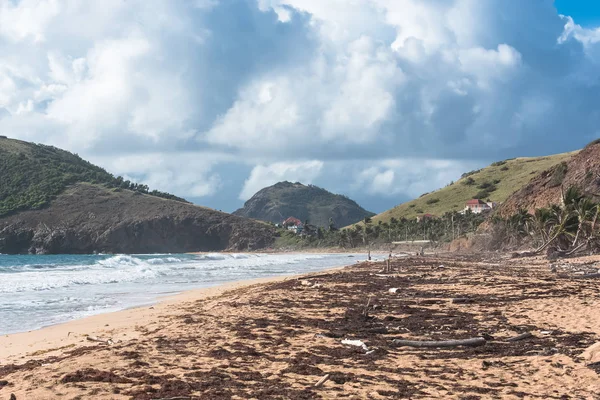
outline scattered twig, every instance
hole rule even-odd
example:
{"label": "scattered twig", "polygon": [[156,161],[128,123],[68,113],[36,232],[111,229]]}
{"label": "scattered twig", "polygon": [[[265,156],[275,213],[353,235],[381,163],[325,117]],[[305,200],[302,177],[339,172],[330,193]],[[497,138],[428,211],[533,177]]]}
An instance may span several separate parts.
{"label": "scattered twig", "polygon": [[364,318],[368,318],[369,314],[368,316],[369,307],[371,302],[371,297],[369,297],[366,307],[365,307],[363,315],[366,317]]}
{"label": "scattered twig", "polygon": [[450,301],[455,304],[461,304],[472,303],[473,301],[473,299],[469,298],[454,298]]}
{"label": "scattered twig", "polygon": [[484,345],[487,341],[482,337],[473,338],[458,340],[436,341],[423,341],[405,340],[395,339],[391,342],[396,346],[401,347],[403,346],[416,347],[449,347],[468,346],[472,347]]}
{"label": "scattered twig", "polygon": [[587,274],[578,276],[574,276],[575,279],[589,279],[600,278],[600,273],[594,273],[590,274]]}
{"label": "scattered twig", "polygon": [[331,375],[327,374],[321,378],[315,385],[316,388],[318,388],[322,386],[328,379],[329,381],[330,376]]}
{"label": "scattered twig", "polygon": [[530,338],[534,337],[532,336],[534,335],[530,332],[525,332],[525,333],[512,337],[506,340],[508,342],[514,342]]}

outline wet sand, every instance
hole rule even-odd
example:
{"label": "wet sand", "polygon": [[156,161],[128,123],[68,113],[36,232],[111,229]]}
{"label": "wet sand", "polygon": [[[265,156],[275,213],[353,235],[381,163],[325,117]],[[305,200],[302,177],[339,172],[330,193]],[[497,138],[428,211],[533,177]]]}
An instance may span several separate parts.
{"label": "wet sand", "polygon": [[[0,337],[0,399],[8,399],[13,392],[17,399],[270,399],[357,398],[530,399],[599,399],[600,381],[595,368],[579,357],[588,346],[600,341],[600,279],[579,279],[579,273],[597,272],[600,256],[563,261],[552,270],[543,258],[512,259],[508,257],[438,256],[394,260],[392,273],[382,273],[383,263],[364,263],[307,277],[281,278],[242,283],[189,292],[156,305],[88,318],[28,333]],[[393,339],[452,340],[483,336],[486,344],[478,347],[432,348],[397,347]],[[532,336],[513,343],[507,340],[528,331]],[[342,340],[361,340],[364,346],[343,345]],[[328,378],[320,388],[314,385],[327,374]]]}

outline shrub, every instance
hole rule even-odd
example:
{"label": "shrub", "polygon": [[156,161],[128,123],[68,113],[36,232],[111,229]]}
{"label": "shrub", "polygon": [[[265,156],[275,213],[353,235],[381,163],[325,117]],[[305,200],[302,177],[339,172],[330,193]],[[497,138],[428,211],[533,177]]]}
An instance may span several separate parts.
{"label": "shrub", "polygon": [[563,161],[558,165],[555,167],[550,180],[550,187],[556,187],[562,185],[568,169],[567,163]]}
{"label": "shrub", "polygon": [[429,205],[438,203],[440,200],[437,198],[431,198],[433,199],[428,199],[425,203]]}
{"label": "shrub", "polygon": [[504,166],[501,168],[499,169],[502,171],[508,171],[509,169],[509,167],[505,165],[506,166]]}
{"label": "shrub", "polygon": [[474,196],[473,195],[473,199],[485,199],[489,197],[490,194],[491,193],[486,190],[483,190],[479,192]]}
{"label": "shrub", "polygon": [[505,162],[507,161],[498,161],[493,163],[492,162],[491,166],[501,166],[507,163]]}
{"label": "shrub", "polygon": [[468,185],[468,186],[473,185],[475,184],[475,180],[471,177],[467,177],[463,182],[463,184]]}
{"label": "shrub", "polygon": [[415,208],[416,205],[415,204],[411,204],[410,206],[409,204],[409,208]]}
{"label": "shrub", "polygon": [[587,148],[595,145],[600,144],[600,138],[599,138],[597,139],[596,139],[591,142],[584,147]]}
{"label": "shrub", "polygon": [[475,174],[481,171],[480,169],[476,170],[475,170],[464,173],[461,176],[461,178],[465,178]]}
{"label": "shrub", "polygon": [[500,183],[502,181],[499,179],[495,179],[494,181],[493,179],[493,184],[496,185]]}
{"label": "shrub", "polygon": [[497,190],[497,187],[492,183],[488,182],[484,182],[477,186],[478,189],[483,189],[481,190],[489,193],[493,192]]}
{"label": "shrub", "polygon": [[423,194],[418,197],[421,198],[429,194],[429,192],[425,192],[427,193],[423,193]]}
{"label": "shrub", "polygon": [[418,209],[415,211],[419,214],[423,214],[425,212],[421,209]]}

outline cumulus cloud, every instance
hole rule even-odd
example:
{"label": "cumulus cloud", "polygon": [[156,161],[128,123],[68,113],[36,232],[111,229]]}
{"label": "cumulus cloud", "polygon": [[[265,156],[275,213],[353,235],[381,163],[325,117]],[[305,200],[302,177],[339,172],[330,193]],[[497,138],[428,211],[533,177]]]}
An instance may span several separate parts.
{"label": "cumulus cloud", "polygon": [[288,181],[295,182],[299,181],[306,184],[310,184],[320,175],[324,164],[320,161],[305,161],[303,162],[292,162],[294,163],[282,162],[275,163],[268,165],[259,165],[253,168],[248,179],[245,181],[244,186],[239,196],[241,200],[247,200],[262,188],[269,186],[281,181]]}
{"label": "cumulus cloud", "polygon": [[449,182],[470,166],[515,156],[546,154],[576,149],[598,135],[600,116],[595,109],[600,94],[600,30],[580,27],[571,17],[559,15],[550,0],[355,0],[197,0],[178,2],[163,0],[0,0],[0,134],[56,145],[95,159],[113,172],[146,180],[155,188],[195,197],[206,197],[219,206],[234,193],[245,199],[263,186],[282,179],[309,181],[349,194],[368,195],[371,199],[389,197],[389,207],[397,196],[414,196]]}
{"label": "cumulus cloud", "polygon": [[364,190],[373,195],[392,197],[403,195],[407,197],[417,197],[424,193],[442,187],[459,178],[462,173],[476,168],[481,165],[477,162],[460,162],[448,160],[398,159],[391,159],[377,162],[356,173],[353,188],[356,191]]}
{"label": "cumulus cloud", "polygon": [[92,161],[104,165],[116,175],[120,175],[133,182],[143,182],[149,186],[151,190],[156,189],[189,197],[201,197],[214,195],[221,187],[222,177],[212,169],[216,163],[225,161],[228,157],[222,155],[190,153],[185,152],[170,154],[166,154],[158,153],[146,153],[138,155],[126,155],[114,157],[91,157]]}

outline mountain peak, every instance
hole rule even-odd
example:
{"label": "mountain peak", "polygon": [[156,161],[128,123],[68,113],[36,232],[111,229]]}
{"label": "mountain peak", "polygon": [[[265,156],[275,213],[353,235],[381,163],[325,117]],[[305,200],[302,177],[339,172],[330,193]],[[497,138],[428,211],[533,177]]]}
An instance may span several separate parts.
{"label": "mountain peak", "polygon": [[244,207],[234,212],[235,215],[262,220],[274,223],[280,223],[287,218],[294,217],[318,226],[325,227],[329,225],[331,218],[337,227],[342,227],[359,221],[374,214],[362,208],[354,201],[342,195],[332,193],[322,188],[312,185],[307,185],[297,182],[282,181],[260,190],[245,203]]}

